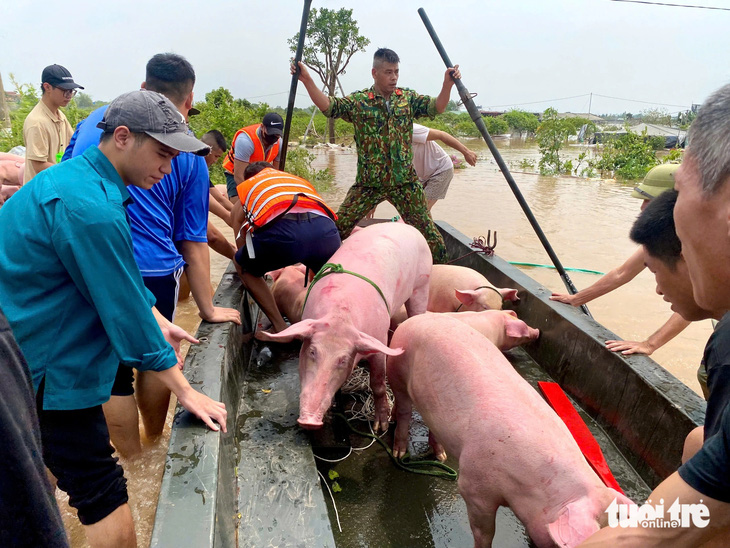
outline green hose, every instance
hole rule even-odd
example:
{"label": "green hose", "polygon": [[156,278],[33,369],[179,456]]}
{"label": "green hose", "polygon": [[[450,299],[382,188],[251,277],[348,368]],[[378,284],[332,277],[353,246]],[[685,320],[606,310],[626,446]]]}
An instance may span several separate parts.
{"label": "green hose", "polygon": [[[452,468],[439,461],[425,460],[411,460],[409,454],[399,459],[394,456],[391,450],[383,440],[373,434],[362,432],[354,428],[343,414],[337,413],[333,415],[344,420],[351,431],[355,434],[375,440],[384,448],[397,467],[411,473],[434,476],[455,481],[458,477],[458,473]],[[428,470],[428,468],[436,468],[439,470]]]}
{"label": "green hose", "polygon": [[[507,261],[512,265],[518,266],[537,267],[555,269],[556,267],[552,265],[548,265],[532,263]],[[605,275],[605,273],[598,271],[593,270],[576,268],[564,267],[564,270],[569,271],[601,275]]]}

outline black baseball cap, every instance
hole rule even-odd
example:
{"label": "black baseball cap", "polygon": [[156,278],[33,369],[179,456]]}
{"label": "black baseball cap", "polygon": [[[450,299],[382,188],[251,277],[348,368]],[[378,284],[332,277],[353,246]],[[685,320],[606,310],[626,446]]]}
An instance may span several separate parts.
{"label": "black baseball cap", "polygon": [[48,83],[53,86],[64,90],[79,89],[84,89],[84,87],[74,82],[72,75],[66,68],[57,64],[56,64],[45,67],[42,73],[42,83]]}
{"label": "black baseball cap", "polygon": [[191,152],[201,156],[208,155],[210,147],[193,136],[188,127],[183,116],[165,96],[156,92],[145,89],[126,93],[116,98],[108,107],[101,122],[96,125],[106,132],[113,132],[117,127],[126,126],[131,131],[137,133],[145,133],[161,143],[173,149],[184,152]]}
{"label": "black baseball cap", "polygon": [[283,135],[283,127],[284,125],[282,117],[278,114],[274,112],[270,112],[265,115],[262,122],[266,129],[267,134],[279,135]]}

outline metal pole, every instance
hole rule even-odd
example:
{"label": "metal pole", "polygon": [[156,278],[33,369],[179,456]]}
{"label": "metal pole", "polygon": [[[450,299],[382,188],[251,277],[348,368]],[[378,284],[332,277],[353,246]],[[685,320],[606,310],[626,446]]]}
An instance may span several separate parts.
{"label": "metal pole", "polygon": [[296,91],[298,82],[299,70],[298,64],[301,60],[306,36],[306,31],[309,13],[311,4],[311,0],[304,0],[304,4],[297,48],[294,60],[296,69],[292,77],[283,135],[282,140],[282,145],[280,153],[279,169],[283,171],[285,167],[286,156],[294,105],[296,97]]}
{"label": "metal pole", "polygon": [[[455,84],[459,93],[461,100],[480,132],[512,191],[531,225],[563,281],[570,294],[576,294],[577,290],[558,258],[521,192],[502,157],[488,132],[481,114],[474,103],[468,90],[460,79],[456,79]],[[438,51],[447,68],[454,66],[451,62],[423,8],[419,8],[418,12]],[[589,312],[586,306],[582,304],[581,309],[590,316]]]}

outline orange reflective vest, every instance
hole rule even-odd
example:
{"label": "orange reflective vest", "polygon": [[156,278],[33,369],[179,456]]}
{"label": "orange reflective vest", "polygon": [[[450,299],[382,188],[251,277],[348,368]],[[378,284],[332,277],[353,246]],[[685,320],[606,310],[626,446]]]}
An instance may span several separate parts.
{"label": "orange reflective vest", "polygon": [[304,179],[285,172],[270,168],[264,170],[240,183],[237,187],[237,192],[242,204],[245,216],[245,220],[242,228],[242,232],[250,232],[284,215],[295,206],[323,212],[332,219],[336,220],[337,216],[333,210],[329,208],[311,184]]}
{"label": "orange reflective vest", "polygon": [[235,143],[240,134],[245,132],[250,138],[254,146],[254,151],[250,157],[249,163],[265,161],[273,164],[279,152],[279,140],[272,146],[266,155],[264,144],[258,135],[257,130],[263,124],[255,124],[243,128],[237,131],[232,140],[231,147],[226,156],[222,165],[223,169],[232,175],[234,174],[234,163]]}

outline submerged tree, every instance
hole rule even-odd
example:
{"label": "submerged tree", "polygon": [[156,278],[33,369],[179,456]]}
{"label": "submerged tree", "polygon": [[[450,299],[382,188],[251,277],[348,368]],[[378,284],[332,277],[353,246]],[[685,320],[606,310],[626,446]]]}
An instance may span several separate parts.
{"label": "submerged tree", "polygon": [[[344,73],[350,60],[354,54],[365,49],[370,43],[369,39],[360,35],[357,23],[352,17],[352,9],[343,8],[338,11],[321,8],[320,10],[312,9],[309,14],[307,33],[302,59],[303,63],[317,73],[329,96],[335,96],[339,75]],[[334,119],[328,119],[328,126],[329,142],[334,143],[335,138],[334,125]],[[299,38],[299,32],[294,37],[288,40],[291,51],[296,51]]]}

